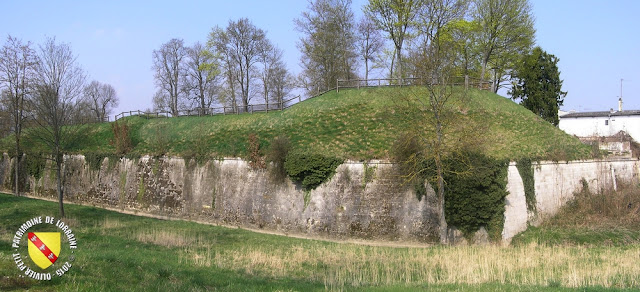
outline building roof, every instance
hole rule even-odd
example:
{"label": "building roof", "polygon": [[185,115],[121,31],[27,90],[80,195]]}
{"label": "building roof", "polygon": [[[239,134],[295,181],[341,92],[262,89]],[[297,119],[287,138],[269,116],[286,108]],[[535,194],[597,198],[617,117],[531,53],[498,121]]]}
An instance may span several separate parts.
{"label": "building roof", "polygon": [[570,113],[560,116],[560,118],[570,118],[593,117],[598,117],[621,116],[629,116],[640,115],[640,110],[626,110],[622,111],[613,111],[615,112],[608,111],[586,112],[578,112]]}

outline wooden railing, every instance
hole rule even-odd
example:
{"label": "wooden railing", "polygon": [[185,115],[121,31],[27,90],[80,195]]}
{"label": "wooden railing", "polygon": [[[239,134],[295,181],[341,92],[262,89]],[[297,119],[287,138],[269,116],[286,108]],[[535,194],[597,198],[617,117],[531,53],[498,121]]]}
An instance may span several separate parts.
{"label": "wooden railing", "polygon": [[[279,103],[242,105],[205,108],[197,108],[179,111],[176,115],[169,112],[155,112],[131,111],[120,113],[115,116],[115,120],[130,116],[142,116],[148,118],[162,118],[192,116],[203,116],[224,115],[248,113],[264,113],[272,111],[279,111],[287,109],[293,105],[309,99],[311,99],[331,91],[336,90],[338,93],[340,89],[353,88],[357,89],[371,87],[396,86],[412,86],[428,84],[437,85],[437,82],[428,82],[423,78],[380,78],[376,79],[368,79],[336,80],[336,87],[328,89],[322,92],[317,92],[315,95],[305,98],[300,95],[284,100]],[[492,90],[492,82],[466,76],[458,76],[452,78],[447,81],[447,85],[462,86],[466,89],[471,88],[476,88],[484,90]]]}
{"label": "wooden railing", "polygon": [[[365,79],[337,80],[335,90],[339,92],[340,88],[354,88],[358,89],[362,88],[375,87],[398,86],[398,87],[430,84],[431,85],[437,85],[441,82],[437,80],[430,80],[423,78],[409,77],[411,78],[389,78]],[[476,88],[484,90],[492,90],[492,82],[468,76],[455,76],[446,81],[446,85],[459,86],[464,86],[465,89],[472,88]]]}

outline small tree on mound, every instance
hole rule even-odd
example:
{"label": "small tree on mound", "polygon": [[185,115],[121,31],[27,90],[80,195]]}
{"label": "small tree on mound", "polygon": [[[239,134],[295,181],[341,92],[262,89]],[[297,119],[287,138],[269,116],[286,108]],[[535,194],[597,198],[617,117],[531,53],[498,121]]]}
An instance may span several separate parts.
{"label": "small tree on mound", "polygon": [[545,120],[557,126],[559,122],[558,114],[559,106],[561,106],[567,93],[561,90],[563,81],[560,78],[560,73],[557,66],[559,59],[555,56],[544,51],[539,46],[533,49],[532,53],[524,56],[517,65],[512,75],[512,89],[508,92],[514,100],[521,99],[521,104]]}

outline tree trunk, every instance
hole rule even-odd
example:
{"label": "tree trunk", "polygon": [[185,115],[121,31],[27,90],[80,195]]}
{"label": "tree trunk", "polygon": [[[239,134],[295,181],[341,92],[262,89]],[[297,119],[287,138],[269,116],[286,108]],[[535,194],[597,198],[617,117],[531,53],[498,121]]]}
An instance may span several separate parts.
{"label": "tree trunk", "polygon": [[[14,195],[16,196],[20,196],[19,189],[19,175],[20,155],[18,154],[16,154],[14,172],[15,186],[15,190]],[[16,147],[17,152],[16,153],[19,153],[19,147]]]}
{"label": "tree trunk", "polygon": [[59,207],[60,216],[61,218],[65,218],[64,208],[63,201],[63,190],[64,192],[62,181],[62,159],[61,159],[59,154],[56,154],[56,171],[57,191],[58,195]]}
{"label": "tree trunk", "polygon": [[368,79],[369,71],[368,61],[369,60],[365,59],[365,78],[366,86],[368,86],[368,81],[369,77]]}
{"label": "tree trunk", "polygon": [[397,56],[397,60],[396,60],[398,67],[398,71],[400,83],[402,86],[404,74],[403,69],[403,63],[401,57],[401,47],[398,47],[396,50]]}
{"label": "tree trunk", "polygon": [[21,112],[17,114],[16,123],[15,127],[16,127],[15,135],[16,149],[16,154],[14,174],[15,184],[15,190],[14,195],[16,196],[20,196],[19,181],[19,172],[21,153],[20,144],[21,126],[21,122],[22,116]]}
{"label": "tree trunk", "polygon": [[448,228],[445,216],[444,194],[445,192],[444,187],[445,187],[443,175],[442,155],[441,154],[443,145],[442,144],[442,140],[443,136],[442,131],[442,124],[440,120],[440,112],[434,111],[436,122],[436,128],[437,142],[436,149],[437,153],[435,158],[437,175],[438,193],[438,197],[439,219],[439,232],[440,240],[441,244],[448,244]]}

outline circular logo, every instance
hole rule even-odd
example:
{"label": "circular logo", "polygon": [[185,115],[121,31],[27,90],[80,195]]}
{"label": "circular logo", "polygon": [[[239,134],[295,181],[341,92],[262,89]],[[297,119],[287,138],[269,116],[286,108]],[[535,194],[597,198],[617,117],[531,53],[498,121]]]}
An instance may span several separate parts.
{"label": "circular logo", "polygon": [[14,250],[12,257],[18,268],[26,276],[38,280],[51,280],[53,275],[61,277],[70,269],[75,258],[74,253],[77,247],[77,241],[70,226],[66,224],[62,221],[49,216],[39,216],[24,222],[16,232],[12,240],[12,247]]}

